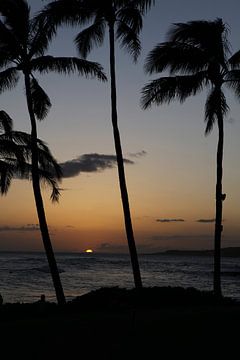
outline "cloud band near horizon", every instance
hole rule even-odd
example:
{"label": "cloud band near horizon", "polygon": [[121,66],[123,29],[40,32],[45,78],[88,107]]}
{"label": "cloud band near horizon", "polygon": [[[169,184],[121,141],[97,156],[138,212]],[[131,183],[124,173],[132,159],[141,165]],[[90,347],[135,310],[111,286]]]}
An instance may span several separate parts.
{"label": "cloud band near horizon", "polygon": [[4,232],[19,231],[24,231],[28,232],[33,231],[39,231],[40,229],[38,224],[26,224],[28,225],[18,226],[1,226],[0,228],[0,232]]}
{"label": "cloud band near horizon", "polygon": [[163,219],[156,219],[156,222],[164,223],[175,222],[184,222],[185,220],[180,218],[172,219],[165,218]]}

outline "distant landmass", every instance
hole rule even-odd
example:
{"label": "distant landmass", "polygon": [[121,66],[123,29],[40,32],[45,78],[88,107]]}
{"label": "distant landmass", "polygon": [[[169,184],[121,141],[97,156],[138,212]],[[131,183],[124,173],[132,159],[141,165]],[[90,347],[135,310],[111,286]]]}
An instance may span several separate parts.
{"label": "distant landmass", "polygon": [[[169,250],[162,252],[153,253],[150,255],[164,255],[183,256],[212,256],[214,255],[214,251],[212,250]],[[227,247],[221,249],[221,255],[224,257],[240,257],[240,247]]]}

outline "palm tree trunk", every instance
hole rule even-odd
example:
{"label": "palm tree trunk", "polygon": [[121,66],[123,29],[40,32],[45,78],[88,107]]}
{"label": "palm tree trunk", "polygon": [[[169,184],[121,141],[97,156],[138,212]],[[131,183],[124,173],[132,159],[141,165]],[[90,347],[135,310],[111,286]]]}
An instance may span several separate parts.
{"label": "palm tree trunk", "polygon": [[216,211],[215,226],[214,261],[214,294],[218,297],[222,297],[221,286],[221,236],[223,228],[222,223],[222,215],[223,205],[222,203],[224,199],[222,192],[223,162],[223,150],[224,136],[223,117],[222,112],[220,109],[218,112],[218,128],[219,134],[217,152],[217,170],[216,193]]}
{"label": "palm tree trunk", "polygon": [[32,154],[32,179],[33,189],[35,201],[39,222],[42,238],[52,278],[56,294],[57,301],[60,306],[66,303],[64,294],[61,282],[57,265],[52,247],[45,213],[43,201],[41,193],[38,166],[38,160],[37,137],[37,130],[36,121],[33,109],[32,99],[30,87],[30,78],[29,73],[25,73],[25,83],[27,103],[31,124],[31,132]]}
{"label": "palm tree trunk", "polygon": [[123,158],[120,135],[118,127],[117,104],[116,85],[115,62],[115,50],[114,27],[114,23],[109,23],[109,32],[110,54],[110,63],[111,85],[111,100],[112,122],[115,146],[117,161],[119,180],[122,202],[123,210],[124,214],[125,226],[128,243],[130,254],[132,266],[135,285],[136,288],[142,288],[142,283],[137,252],[135,243],[132,223],[128,195],[125,174],[124,167]]}

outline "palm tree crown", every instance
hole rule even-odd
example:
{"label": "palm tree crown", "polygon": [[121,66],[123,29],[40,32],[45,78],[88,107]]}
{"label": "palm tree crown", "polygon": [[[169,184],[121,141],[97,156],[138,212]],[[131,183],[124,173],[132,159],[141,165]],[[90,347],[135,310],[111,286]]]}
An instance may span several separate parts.
{"label": "palm tree crown", "polygon": [[[46,116],[51,105],[50,99],[40,85],[34,75],[35,70],[41,73],[47,73],[51,71],[67,74],[77,72],[81,75],[96,77],[100,80],[105,81],[106,77],[102,71],[102,67],[96,63],[74,57],[56,57],[45,55],[54,32],[49,32],[47,27],[40,21],[30,17],[30,8],[26,0],[1,0],[0,5],[0,68],[2,69],[0,73],[0,91],[8,90],[15,86],[18,81],[20,72],[23,74],[25,86],[27,104],[31,126],[31,166],[32,182],[34,195],[42,238],[47,256],[56,292],[57,299],[59,304],[65,304],[65,298],[60,279],[51,243],[40,186],[40,183],[42,174],[39,170],[40,154],[38,150],[38,143],[36,119],[43,120]],[[58,196],[57,191],[54,196]]]}
{"label": "palm tree crown", "polygon": [[30,73],[31,81],[31,94],[33,102],[34,114],[40,120],[45,118],[51,105],[50,100],[39,84],[33,73],[36,71],[40,73],[48,73],[53,71],[59,73],[68,74],[76,72],[80,75],[96,77],[104,82],[106,78],[99,64],[74,57],[55,57],[48,55],[44,55],[48,49],[50,43],[51,35],[44,27],[43,23],[30,18],[30,8],[25,0],[2,0],[0,6],[0,13],[2,16],[0,20],[0,66],[2,70],[0,73],[0,91],[8,90],[12,88],[17,84],[19,77],[19,71],[25,73]]}
{"label": "palm tree crown", "polygon": [[141,48],[140,41],[138,36],[142,28],[142,16],[151,6],[156,1],[152,0],[104,0],[100,1],[96,0],[57,0],[47,5],[38,17],[46,26],[47,24],[50,35],[56,31],[56,27],[64,23],[75,25],[83,25],[92,20],[92,24],[78,34],[75,39],[76,44],[80,55],[85,59],[94,46],[101,46],[104,40],[106,27],[112,25],[116,25],[116,39],[120,41],[121,47],[125,48],[133,57],[134,61],[136,61],[140,53]]}
{"label": "palm tree crown", "polygon": [[83,25],[87,24],[89,25],[76,36],[75,41],[80,56],[85,58],[95,46],[99,46],[103,45],[106,29],[109,33],[110,65],[111,91],[111,113],[115,147],[117,159],[119,180],[126,231],[136,287],[141,287],[142,285],[133,231],[124,167],[120,135],[118,127],[117,101],[116,86],[115,55],[115,40],[120,41],[120,46],[127,50],[133,58],[135,62],[140,54],[141,46],[139,38],[139,34],[142,28],[142,15],[154,4],[154,0],[104,0],[100,1],[96,0],[58,0],[47,5],[39,16],[40,21],[47,25],[50,34],[56,32],[56,27],[64,23],[78,25]]}
{"label": "palm tree crown", "polygon": [[168,103],[175,99],[184,102],[188,96],[195,95],[206,87],[209,88],[209,92],[206,103],[205,109],[206,133],[210,132],[216,120],[217,114],[217,108],[221,108],[223,115],[226,115],[228,108],[224,94],[221,88],[223,84],[234,90],[238,98],[240,94],[239,82],[240,76],[239,65],[240,56],[238,52],[233,55],[230,54],[230,49],[227,37],[227,27],[220,18],[214,21],[195,21],[175,24],[168,33],[167,41],[156,46],[149,54],[146,60],[145,67],[146,72],[150,74],[163,72],[165,70],[169,70],[172,76],[162,77],[148,83],[143,89],[141,102],[144,109],[150,107],[153,103],[159,105],[166,102]]}
{"label": "palm tree crown", "polygon": [[213,21],[193,21],[186,23],[182,23],[174,24],[168,33],[166,42],[157,45],[148,55],[145,65],[146,72],[150,74],[162,72],[169,69],[170,76],[161,77],[151,81],[143,87],[141,103],[144,109],[148,108],[153,104],[159,105],[176,99],[183,103],[190,95],[195,95],[207,87],[208,94],[205,106],[206,135],[211,131],[215,122],[218,126],[219,136],[217,150],[217,167],[216,200],[215,241],[214,286],[215,295],[221,296],[220,267],[220,250],[222,227],[222,203],[226,196],[222,192],[222,178],[223,172],[222,168],[223,156],[224,126],[223,120],[229,109],[223,90],[223,84],[232,90],[240,100],[240,51],[231,54],[227,36],[228,32],[227,25],[223,23],[222,19],[217,19]]}

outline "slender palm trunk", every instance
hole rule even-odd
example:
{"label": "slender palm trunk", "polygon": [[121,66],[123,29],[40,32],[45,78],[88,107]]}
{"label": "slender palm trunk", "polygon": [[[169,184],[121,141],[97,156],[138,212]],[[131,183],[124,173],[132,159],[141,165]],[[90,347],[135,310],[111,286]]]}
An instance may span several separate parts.
{"label": "slender palm trunk", "polygon": [[217,152],[217,170],[216,193],[216,213],[215,226],[214,261],[214,294],[218,297],[222,297],[221,286],[221,236],[223,228],[222,223],[222,215],[223,205],[222,203],[224,199],[222,192],[222,186],[223,168],[222,163],[223,165],[223,150],[224,136],[223,117],[222,112],[223,111],[219,110],[218,115],[218,128],[219,134]]}
{"label": "slender palm trunk", "polygon": [[37,129],[35,116],[33,110],[32,100],[30,86],[30,77],[28,73],[25,73],[25,83],[27,103],[31,124],[32,162],[32,179],[33,189],[35,201],[39,222],[42,238],[47,258],[49,265],[56,294],[57,301],[60,306],[66,303],[65,298],[54,254],[49,234],[44,207],[43,201],[41,193],[38,166],[38,160],[37,137]]}
{"label": "slender palm trunk", "polygon": [[142,284],[137,252],[135,243],[132,223],[128,195],[125,174],[124,167],[123,158],[120,135],[118,127],[117,104],[116,86],[115,63],[115,50],[114,27],[114,23],[110,23],[109,26],[110,58],[110,63],[111,85],[111,100],[112,122],[114,138],[118,169],[119,181],[123,208],[126,232],[130,254],[132,266],[135,285],[136,288],[141,288]]}

